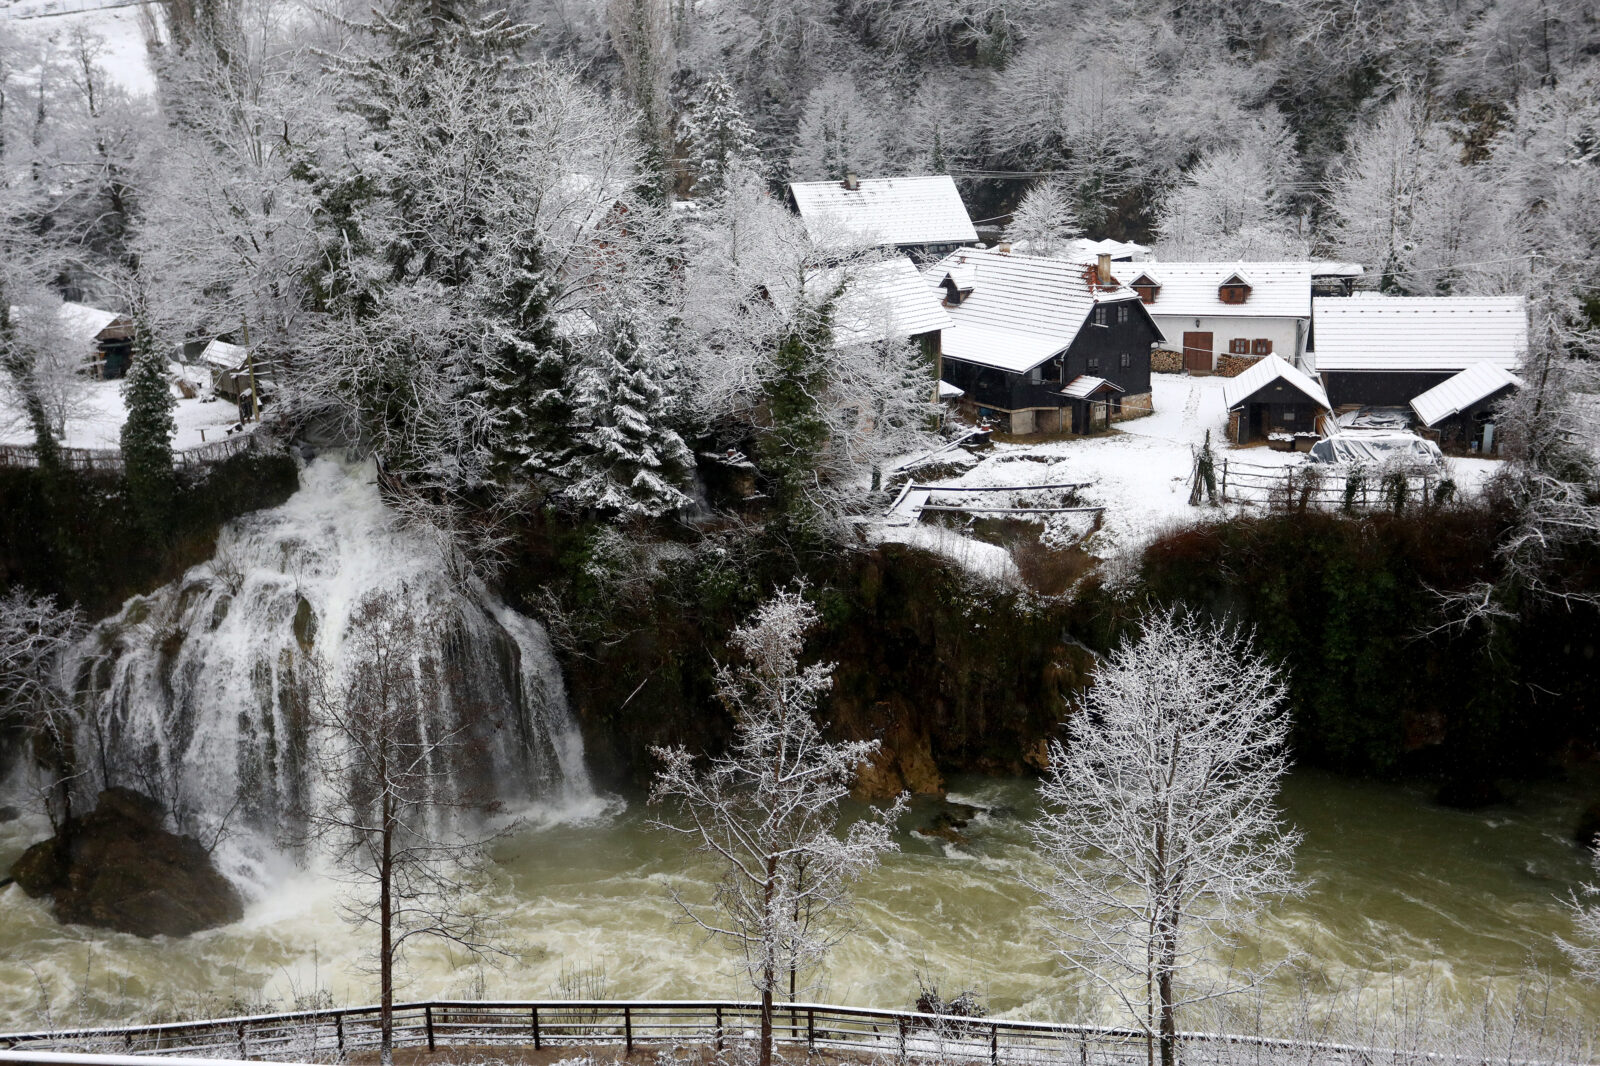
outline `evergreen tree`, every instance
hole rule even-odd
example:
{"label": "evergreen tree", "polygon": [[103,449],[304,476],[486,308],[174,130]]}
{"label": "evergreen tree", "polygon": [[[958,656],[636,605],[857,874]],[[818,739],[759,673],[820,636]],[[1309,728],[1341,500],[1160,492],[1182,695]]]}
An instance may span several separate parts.
{"label": "evergreen tree", "polygon": [[745,120],[738,105],[733,85],[725,73],[718,72],[710,78],[700,98],[685,119],[685,139],[687,143],[687,165],[696,176],[694,191],[697,195],[714,195],[723,189],[729,168],[739,162],[753,162],[758,156],[754,131]]}
{"label": "evergreen tree", "polygon": [[161,534],[176,485],[171,442],[175,427],[173,412],[175,402],[168,376],[166,360],[157,343],[143,295],[135,297],[133,313],[135,328],[132,357],[124,386],[127,416],[121,431],[121,444],[128,484],[136,510],[151,536]]}
{"label": "evergreen tree", "polygon": [[532,238],[509,251],[503,276],[497,282],[503,291],[486,301],[490,312],[485,349],[476,373],[482,383],[481,401],[487,413],[492,452],[491,471],[500,482],[549,474],[570,457],[572,410],[568,389],[572,358],[570,345],[557,336],[551,306],[555,294],[540,246]]}
{"label": "evergreen tree", "polygon": [[656,518],[682,508],[690,499],[681,489],[694,459],[679,435],[663,422],[665,392],[636,322],[618,317],[607,322],[595,346],[592,362],[577,374],[574,410],[576,453],[559,471],[571,481],[566,496],[580,506],[622,518]]}
{"label": "evergreen tree", "polygon": [[776,494],[788,531],[805,540],[822,536],[828,517],[818,504],[816,470],[829,438],[827,415],[821,403],[827,386],[828,361],[826,357],[832,346],[832,309],[837,292],[815,306],[802,297],[787,331],[782,334],[762,380],[769,423],[758,447],[763,469],[775,482]]}

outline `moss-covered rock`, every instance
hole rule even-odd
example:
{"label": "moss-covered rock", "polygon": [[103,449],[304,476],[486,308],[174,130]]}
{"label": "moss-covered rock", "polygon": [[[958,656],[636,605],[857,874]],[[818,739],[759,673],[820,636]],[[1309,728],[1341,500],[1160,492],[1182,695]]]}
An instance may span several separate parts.
{"label": "moss-covered rock", "polygon": [[216,870],[207,851],[193,838],[174,834],[162,828],[162,810],[151,800],[131,790],[116,788],[102,792],[94,812],[71,821],[60,835],[32,846],[14,863],[10,874],[29,897],[51,899],[56,917],[64,923],[84,924],[144,936],[182,936],[238,920],[244,911],[238,891]]}

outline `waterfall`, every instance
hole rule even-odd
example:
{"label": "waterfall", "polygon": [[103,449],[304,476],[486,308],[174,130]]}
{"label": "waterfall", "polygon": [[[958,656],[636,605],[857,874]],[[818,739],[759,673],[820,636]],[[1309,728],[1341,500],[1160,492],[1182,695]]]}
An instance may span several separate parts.
{"label": "waterfall", "polygon": [[112,784],[135,788],[166,803],[179,830],[222,843],[215,854],[225,873],[247,886],[263,882],[273,840],[292,828],[295,812],[317,796],[316,745],[333,742],[311,726],[303,663],[315,655],[336,678],[352,614],[369,594],[386,593],[414,618],[427,620],[438,644],[417,667],[452,679],[442,687],[440,722],[471,734],[473,787],[511,808],[552,801],[566,805],[592,798],[581,745],[548,638],[542,626],[501,603],[479,583],[455,578],[438,546],[400,526],[379,497],[372,467],[319,458],[303,470],[300,489],[280,507],[243,516],[224,527],[213,559],[149,595],[134,598],[85,636],[66,665],[77,708],[76,755],[84,794]]}

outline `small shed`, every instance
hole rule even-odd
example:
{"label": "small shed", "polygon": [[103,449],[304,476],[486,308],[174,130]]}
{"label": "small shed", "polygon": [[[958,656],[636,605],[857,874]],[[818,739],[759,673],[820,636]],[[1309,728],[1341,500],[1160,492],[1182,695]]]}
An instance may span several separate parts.
{"label": "small shed", "polygon": [[1483,362],[1469,367],[1414,398],[1410,405],[1422,424],[1438,434],[1437,441],[1443,449],[1487,453],[1496,452],[1498,445],[1495,429],[1495,407],[1500,400],[1525,384],[1518,376],[1495,363]]}
{"label": "small shed", "polygon": [[1061,390],[1061,394],[1069,399],[1071,412],[1071,432],[1079,434],[1086,434],[1109,429],[1113,409],[1124,390],[1114,382],[1097,376],[1078,375]]}
{"label": "small shed", "polygon": [[1243,444],[1266,439],[1273,434],[1302,435],[1316,432],[1318,417],[1332,412],[1326,394],[1317,382],[1276,355],[1268,355],[1238,376],[1229,380],[1223,388],[1224,403],[1229,411],[1229,435],[1236,443]]}
{"label": "small shed", "polygon": [[131,358],[135,324],[129,315],[74,302],[63,302],[58,313],[58,318],[64,338],[84,349],[90,360],[90,372],[97,378],[116,379],[125,377]]}

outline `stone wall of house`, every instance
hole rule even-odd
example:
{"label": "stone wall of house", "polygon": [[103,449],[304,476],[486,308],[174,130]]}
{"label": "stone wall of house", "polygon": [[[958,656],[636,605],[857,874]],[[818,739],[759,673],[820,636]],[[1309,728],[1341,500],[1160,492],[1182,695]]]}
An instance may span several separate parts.
{"label": "stone wall of house", "polygon": [[1180,373],[1184,370],[1182,352],[1164,349],[1152,350],[1151,357],[1151,368],[1153,372],[1166,373]]}
{"label": "stone wall of house", "polygon": [[1125,395],[1121,399],[1121,410],[1111,414],[1111,422],[1118,422],[1148,416],[1154,413],[1152,393]]}
{"label": "stone wall of house", "polygon": [[1235,377],[1243,373],[1258,362],[1262,357],[1232,355],[1224,353],[1217,355],[1216,376]]}

